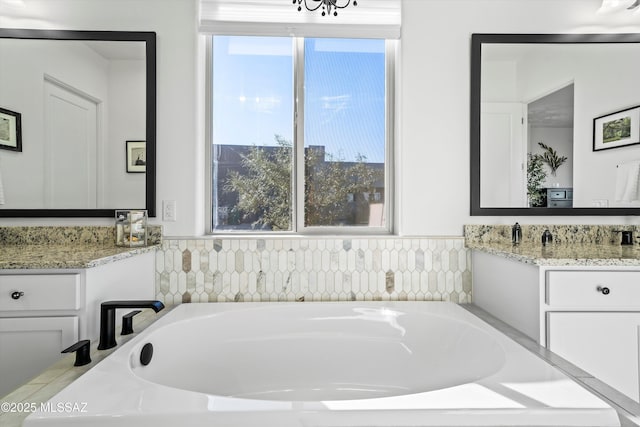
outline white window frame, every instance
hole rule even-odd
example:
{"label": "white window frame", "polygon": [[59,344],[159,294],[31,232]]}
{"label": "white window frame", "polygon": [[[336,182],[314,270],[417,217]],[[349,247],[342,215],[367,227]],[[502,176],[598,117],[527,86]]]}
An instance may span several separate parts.
{"label": "white window frame", "polygon": [[295,157],[292,166],[293,193],[292,198],[293,207],[292,231],[226,230],[213,230],[213,173],[212,169],[213,127],[213,63],[213,35],[206,35],[205,104],[205,140],[206,144],[205,191],[205,216],[207,223],[206,233],[210,235],[251,235],[255,236],[294,235],[389,235],[393,233],[395,202],[394,157],[396,96],[395,91],[397,75],[396,71],[399,41],[385,39],[385,160],[384,174],[385,184],[385,196],[384,211],[385,225],[380,227],[368,226],[304,226],[304,65],[304,37],[292,37],[294,41],[294,135],[293,148]]}

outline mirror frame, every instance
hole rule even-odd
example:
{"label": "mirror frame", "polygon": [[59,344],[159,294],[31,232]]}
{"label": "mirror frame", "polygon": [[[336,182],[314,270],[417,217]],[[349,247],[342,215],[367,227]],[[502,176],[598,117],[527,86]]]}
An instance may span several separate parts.
{"label": "mirror frame", "polygon": [[526,44],[533,43],[546,44],[617,43],[640,43],[640,34],[492,34],[480,34],[474,33],[471,38],[470,109],[470,204],[471,216],[588,216],[640,215],[640,208],[606,207],[601,208],[587,207],[558,208],[536,207],[532,208],[512,207],[493,207],[483,208],[480,204],[480,170],[481,166],[480,157],[481,82],[482,48],[483,44]]}
{"label": "mirror frame", "polygon": [[[0,38],[23,39],[68,40],[121,41],[137,41],[145,43],[146,59],[146,151],[147,159],[145,189],[145,208],[148,212],[148,217],[155,217],[156,196],[155,192],[156,178],[156,32],[118,31],[49,30],[21,29],[12,29],[0,28]],[[0,218],[23,217],[115,217],[115,209],[124,209],[128,207],[118,207],[111,209],[0,209]]]}

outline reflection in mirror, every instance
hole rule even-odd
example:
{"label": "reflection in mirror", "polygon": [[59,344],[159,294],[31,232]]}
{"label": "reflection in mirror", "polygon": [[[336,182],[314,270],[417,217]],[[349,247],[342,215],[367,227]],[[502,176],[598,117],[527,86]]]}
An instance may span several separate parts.
{"label": "reflection in mirror", "polygon": [[640,165],[640,146],[621,144],[614,150],[594,150],[594,119],[640,104],[640,87],[635,83],[640,72],[640,35],[489,35],[473,34],[472,46],[471,153],[472,215],[592,215],[637,214],[635,208],[640,207],[640,194],[621,197],[627,182],[635,176],[637,185],[640,174],[640,166],[629,172],[617,166],[637,160]]}
{"label": "reflection in mirror", "polygon": [[[155,109],[155,35],[151,33],[14,30],[0,30],[0,108],[19,113],[21,118],[22,151],[2,150],[2,116],[0,116],[0,170],[4,203],[0,208],[0,216],[113,216],[114,209],[154,209]],[[128,153],[126,141],[145,141],[144,151],[137,154],[145,158],[144,173],[131,173],[127,163]]]}

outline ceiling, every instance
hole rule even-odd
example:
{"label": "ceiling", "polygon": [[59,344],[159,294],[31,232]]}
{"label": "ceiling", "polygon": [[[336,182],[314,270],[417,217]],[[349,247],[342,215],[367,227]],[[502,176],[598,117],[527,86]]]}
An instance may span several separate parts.
{"label": "ceiling", "polygon": [[573,127],[574,105],[574,85],[571,84],[567,86],[551,93],[528,104],[528,123],[530,127],[565,128]]}

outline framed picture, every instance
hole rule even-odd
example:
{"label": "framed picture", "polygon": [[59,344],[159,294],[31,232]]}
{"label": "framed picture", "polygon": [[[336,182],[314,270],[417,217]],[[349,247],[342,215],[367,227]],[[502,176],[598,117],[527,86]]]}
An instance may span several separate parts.
{"label": "framed picture", "polygon": [[22,151],[21,128],[21,114],[0,107],[0,149],[3,149],[21,152]]}
{"label": "framed picture", "polygon": [[129,173],[142,173],[146,172],[146,141],[126,141],[126,171]]}
{"label": "framed picture", "polygon": [[593,151],[598,151],[608,149],[617,148],[640,143],[640,106],[636,106],[631,108],[608,114],[594,119],[593,124]]}

